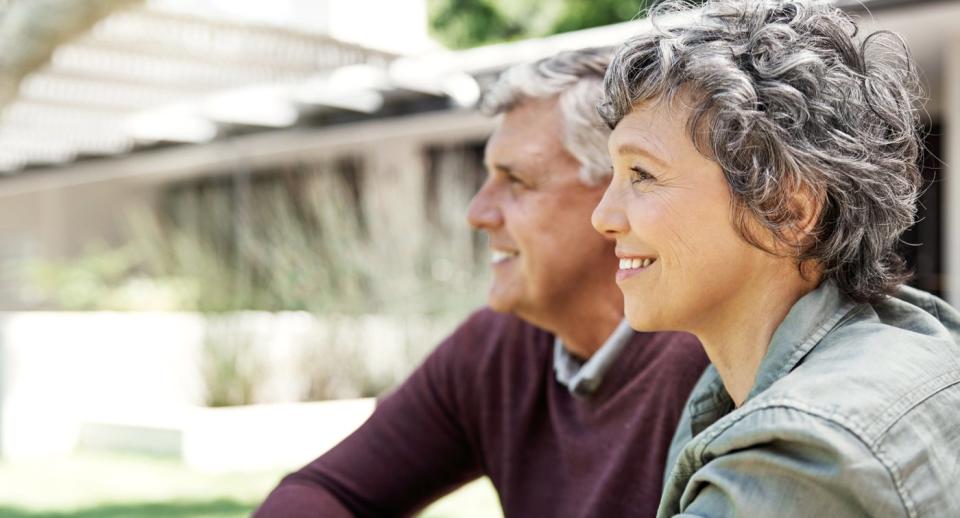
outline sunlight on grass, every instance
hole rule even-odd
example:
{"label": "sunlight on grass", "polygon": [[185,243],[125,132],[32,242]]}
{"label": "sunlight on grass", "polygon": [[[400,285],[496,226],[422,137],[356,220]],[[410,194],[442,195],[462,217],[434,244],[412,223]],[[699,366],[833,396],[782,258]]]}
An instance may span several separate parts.
{"label": "sunlight on grass", "polygon": [[502,517],[502,511],[494,487],[487,478],[483,478],[466,485],[430,506],[420,514],[420,518],[491,518]]}

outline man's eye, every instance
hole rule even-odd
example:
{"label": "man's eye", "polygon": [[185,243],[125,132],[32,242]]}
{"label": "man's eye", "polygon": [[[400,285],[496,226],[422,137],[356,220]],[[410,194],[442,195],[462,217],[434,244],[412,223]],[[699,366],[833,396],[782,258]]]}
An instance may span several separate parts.
{"label": "man's eye", "polygon": [[513,186],[521,187],[525,187],[528,185],[522,179],[516,176],[512,175],[507,175],[507,179],[509,183]]}
{"label": "man's eye", "polygon": [[643,169],[637,166],[630,167],[631,173],[631,183],[640,183],[651,182],[656,180],[656,178]]}

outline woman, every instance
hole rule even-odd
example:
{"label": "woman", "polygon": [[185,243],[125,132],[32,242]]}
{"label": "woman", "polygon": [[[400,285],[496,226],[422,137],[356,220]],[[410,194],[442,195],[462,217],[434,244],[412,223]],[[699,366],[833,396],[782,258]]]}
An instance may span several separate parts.
{"label": "woman", "polygon": [[713,364],[694,390],[673,444],[659,516],[960,516],[960,315],[936,297],[901,286],[908,274],[896,250],[899,235],[913,223],[918,189],[915,70],[899,39],[884,33],[858,41],[853,21],[825,3],[777,0],[720,0],[707,2],[700,11],[675,13],[652,33],[626,42],[607,70],[602,113],[613,129],[609,144],[615,175],[594,215],[594,227],[616,240],[621,267],[617,275],[630,325],[639,330],[685,330],[697,334]]}

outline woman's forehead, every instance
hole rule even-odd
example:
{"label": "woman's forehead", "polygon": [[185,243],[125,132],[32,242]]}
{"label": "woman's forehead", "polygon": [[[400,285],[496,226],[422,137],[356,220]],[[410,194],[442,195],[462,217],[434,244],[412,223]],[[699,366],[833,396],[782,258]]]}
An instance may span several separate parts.
{"label": "woman's forehead", "polygon": [[609,141],[609,149],[612,154],[631,152],[644,152],[664,161],[668,161],[673,158],[674,150],[689,139],[686,130],[687,112],[668,103],[656,102],[638,103],[618,124],[611,134]]}

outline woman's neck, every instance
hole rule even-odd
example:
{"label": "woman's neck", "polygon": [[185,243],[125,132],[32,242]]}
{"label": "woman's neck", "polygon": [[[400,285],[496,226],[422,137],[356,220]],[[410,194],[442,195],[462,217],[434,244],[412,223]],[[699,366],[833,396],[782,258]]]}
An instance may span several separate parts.
{"label": "woman's neck", "polygon": [[751,287],[740,292],[735,300],[729,301],[698,328],[695,333],[701,341],[709,358],[717,369],[727,391],[737,408],[745,402],[756,380],[757,372],[770,344],[773,334],[786,317],[792,307],[801,297],[816,288],[817,283],[804,279],[798,275],[795,282],[785,282],[782,274],[765,282],[750,282]]}

